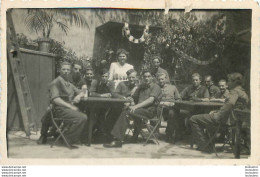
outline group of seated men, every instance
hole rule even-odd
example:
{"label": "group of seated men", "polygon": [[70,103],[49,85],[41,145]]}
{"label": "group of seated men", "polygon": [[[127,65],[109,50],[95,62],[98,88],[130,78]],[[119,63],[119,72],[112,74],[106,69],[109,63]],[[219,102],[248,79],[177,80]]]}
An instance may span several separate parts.
{"label": "group of seated men", "polygon": [[[228,76],[228,81],[224,80],[220,80],[218,84],[219,87],[215,86],[211,76],[205,76],[205,86],[201,85],[202,80],[201,76],[197,73],[192,74],[192,85],[188,86],[180,93],[177,88],[169,83],[169,77],[167,71],[157,72],[145,70],[140,74],[142,78],[140,84],[137,84],[137,72],[133,69],[127,71],[128,80],[120,82],[116,88],[112,81],[107,80],[109,75],[108,70],[103,70],[101,74],[101,78],[98,82],[94,77],[94,73],[92,68],[87,68],[84,77],[80,74],[82,69],[81,63],[74,63],[71,72],[71,64],[67,62],[62,62],[60,68],[60,76],[55,79],[50,85],[50,97],[55,109],[57,116],[73,123],[71,127],[64,133],[70,144],[74,144],[79,142],[86,144],[86,128],[88,111],[84,111],[80,110],[75,106],[85,94],[82,88],[87,88],[89,97],[119,98],[129,100],[122,110],[113,110],[110,116],[105,117],[104,111],[97,110],[96,114],[98,121],[97,126],[99,130],[110,135],[113,138],[109,144],[104,144],[104,147],[122,147],[122,142],[124,141],[125,133],[129,125],[129,117],[133,118],[135,127],[131,142],[137,142],[142,126],[142,120],[140,117],[144,116],[150,119],[156,115],[157,107],[162,104],[165,108],[163,113],[164,117],[167,121],[166,133],[168,142],[173,143],[181,138],[181,134],[187,126],[191,127],[192,133],[196,138],[199,150],[208,151],[207,147],[204,147],[206,141],[202,130],[210,125],[216,125],[226,120],[230,111],[238,102],[246,105],[249,101],[248,97],[242,87],[242,75],[238,73],[233,73]],[[223,107],[219,110],[208,114],[200,114],[204,111],[189,112],[184,114],[187,119],[186,125],[182,126],[183,119],[181,117],[182,112],[174,107],[174,102],[179,100],[200,101],[217,101],[225,103]],[[46,117],[42,122],[41,136],[37,144],[46,144],[48,132],[50,125],[50,121]]]}

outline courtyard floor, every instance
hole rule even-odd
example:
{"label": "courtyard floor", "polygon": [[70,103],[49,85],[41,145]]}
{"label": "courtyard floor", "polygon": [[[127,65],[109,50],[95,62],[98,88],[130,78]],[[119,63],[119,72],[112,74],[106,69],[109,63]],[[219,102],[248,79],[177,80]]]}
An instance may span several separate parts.
{"label": "courtyard floor", "polygon": [[[190,147],[187,138],[175,144],[170,144],[164,141],[165,132],[164,130],[160,130],[161,135],[159,140],[160,144],[150,143],[144,146],[142,142],[135,144],[124,144],[122,148],[104,148],[102,144],[92,144],[90,147],[82,145],[77,145],[79,148],[71,150],[62,145],[57,145],[50,149],[50,143],[53,142],[53,139],[48,139],[48,143],[44,145],[38,145],[36,142],[40,135],[40,133],[31,135],[30,139],[26,138],[24,133],[20,131],[12,131],[8,133],[8,158],[53,158],[57,159],[64,158],[136,158],[159,159],[185,159],[189,158],[194,159],[194,158],[205,159],[233,159],[234,157],[231,147],[227,145],[221,148],[222,144],[216,144],[216,148],[218,152],[218,158],[215,153],[209,154],[198,151]],[[241,158],[248,158],[248,155],[244,155],[242,151]]]}

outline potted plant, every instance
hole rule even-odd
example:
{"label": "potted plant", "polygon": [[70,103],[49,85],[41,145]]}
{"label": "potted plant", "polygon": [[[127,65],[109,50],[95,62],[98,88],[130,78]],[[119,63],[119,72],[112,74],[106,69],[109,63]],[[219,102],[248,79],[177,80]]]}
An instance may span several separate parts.
{"label": "potted plant", "polygon": [[52,39],[50,39],[50,35],[54,26],[58,26],[66,35],[67,33],[70,25],[74,24],[80,27],[89,27],[88,24],[87,19],[81,14],[79,10],[75,9],[28,9],[27,14],[25,18],[25,23],[27,27],[30,31],[35,32],[39,34],[40,32],[41,36],[38,40],[39,50],[42,51],[46,52],[50,52],[50,43]]}

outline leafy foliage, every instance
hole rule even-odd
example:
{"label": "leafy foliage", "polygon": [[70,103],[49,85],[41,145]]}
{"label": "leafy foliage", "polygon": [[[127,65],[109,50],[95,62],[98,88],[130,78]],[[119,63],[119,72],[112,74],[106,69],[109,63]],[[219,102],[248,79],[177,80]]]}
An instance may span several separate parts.
{"label": "leafy foliage", "polygon": [[27,14],[25,18],[25,23],[27,27],[29,30],[37,33],[41,33],[43,37],[49,38],[51,32],[54,26],[55,25],[57,25],[66,35],[69,29],[69,25],[75,24],[76,26],[83,27],[89,27],[87,20],[85,18],[78,10],[74,9],[28,9]]}
{"label": "leafy foliage", "polygon": [[171,48],[173,46],[177,48],[182,51],[188,55],[198,59],[199,60],[205,61],[213,57],[221,58],[223,54],[225,49],[233,43],[234,39],[233,34],[228,34],[225,30],[225,14],[217,14],[208,19],[203,21],[198,19],[196,15],[192,13],[181,13],[178,18],[174,18],[170,17],[166,18],[162,21],[162,29],[154,35],[151,35],[147,40],[145,44],[145,49],[146,51],[144,59],[145,62],[144,67],[149,67],[151,62],[150,60],[150,56],[156,54],[160,54],[163,60],[163,65],[167,70],[171,71],[171,75],[175,75],[175,77],[184,78],[190,75],[195,69],[200,67],[177,55]]}

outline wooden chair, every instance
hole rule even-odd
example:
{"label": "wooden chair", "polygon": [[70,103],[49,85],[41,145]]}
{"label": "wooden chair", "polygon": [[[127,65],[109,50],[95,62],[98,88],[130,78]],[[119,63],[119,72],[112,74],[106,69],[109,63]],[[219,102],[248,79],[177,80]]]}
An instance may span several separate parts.
{"label": "wooden chair", "polygon": [[[140,132],[141,135],[144,140],[145,140],[144,145],[146,145],[150,139],[151,140],[153,137],[155,141],[159,146],[159,142],[158,139],[155,134],[158,129],[160,128],[162,119],[163,119],[162,112],[163,114],[163,108],[162,106],[158,106],[157,109],[157,113],[154,118],[150,119],[144,116],[139,115],[135,115],[139,118],[142,119],[142,124],[143,122],[142,128]],[[133,135],[134,129],[133,120],[131,116],[129,115],[127,116],[128,122],[128,133],[127,131],[126,135],[129,135],[131,131]],[[149,133],[148,137],[146,138],[145,139],[145,134],[143,130],[143,129],[147,129]]]}
{"label": "wooden chair", "polygon": [[48,110],[50,111],[51,119],[52,122],[54,127],[55,128],[57,133],[59,134],[57,138],[55,140],[51,145],[50,147],[52,148],[58,141],[61,137],[62,138],[66,145],[69,149],[72,149],[71,143],[70,145],[64,134],[69,128],[71,125],[71,123],[61,118],[57,118],[55,115],[54,111],[53,106],[54,105],[50,104],[47,109]]}
{"label": "wooden chair", "polygon": [[[146,128],[149,132],[149,135],[146,140],[144,144],[145,145],[147,144],[149,140],[153,137],[154,138],[156,143],[159,145],[159,143],[158,139],[155,135],[156,131],[160,132],[159,131],[159,127],[160,128],[163,117],[163,114],[164,106],[159,105],[157,108],[157,114],[154,118],[150,119],[144,118]],[[152,126],[151,126],[151,122],[152,122],[156,125]]]}

